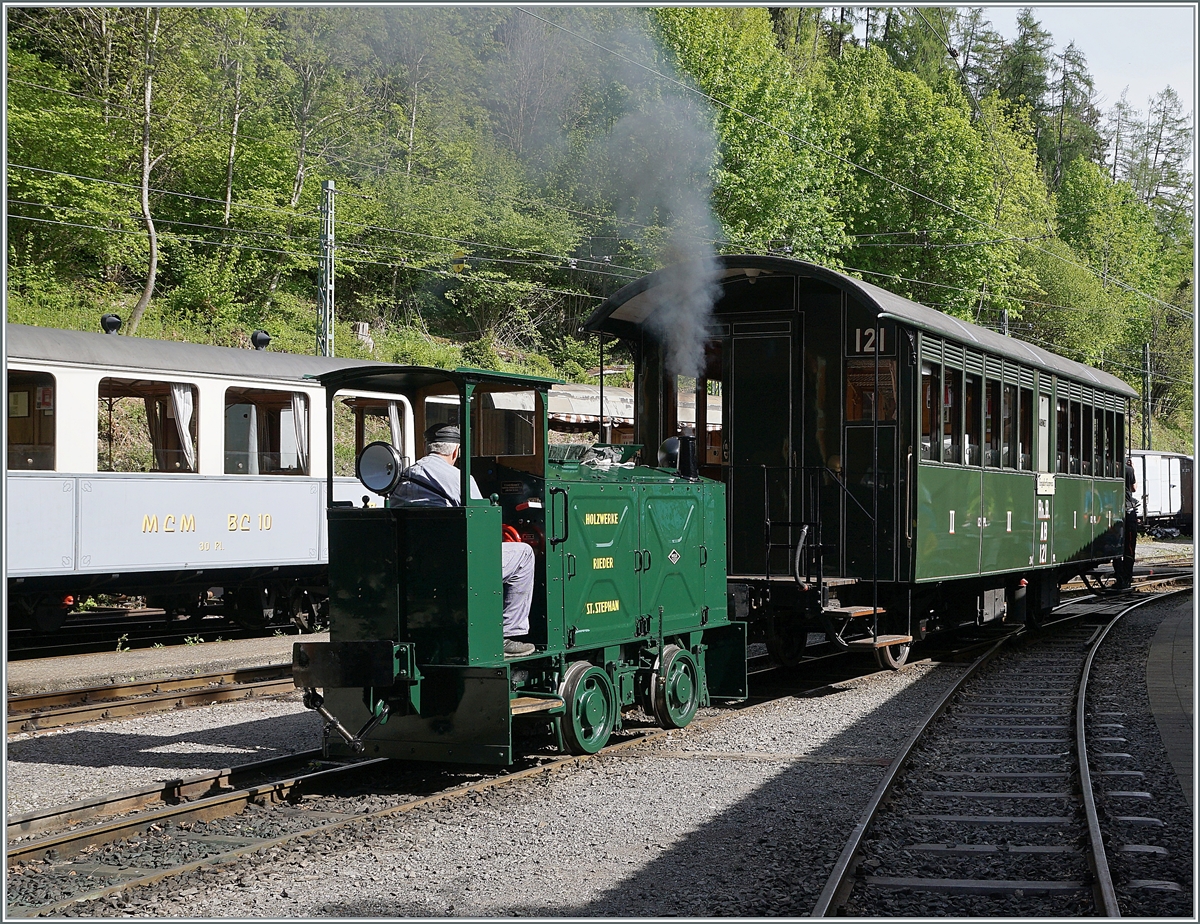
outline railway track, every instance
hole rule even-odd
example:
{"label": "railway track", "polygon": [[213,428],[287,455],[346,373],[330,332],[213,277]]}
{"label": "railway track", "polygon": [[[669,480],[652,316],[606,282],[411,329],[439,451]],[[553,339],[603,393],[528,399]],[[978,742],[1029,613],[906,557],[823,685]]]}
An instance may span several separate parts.
{"label": "railway track", "polygon": [[11,696],[7,700],[7,735],[37,732],[228,701],[285,693],[294,689],[290,663],[286,663],[138,683],[118,684],[53,692]]}
{"label": "railway track", "polygon": [[[225,771],[10,819],[8,831],[9,877],[8,912],[10,916],[54,915],[92,900],[109,900],[202,867],[232,863],[250,854],[263,855],[316,834],[362,820],[407,812],[430,803],[463,797],[538,774],[555,772],[587,763],[592,757],[535,757],[511,770],[495,772],[429,765],[396,765],[378,761],[347,763],[320,760],[315,752]],[[697,719],[694,728],[721,721],[731,713],[772,703],[777,697],[815,694],[844,676],[831,674],[835,662],[845,665],[850,659],[839,658],[805,686],[781,675],[777,688],[720,715]],[[608,755],[668,733],[658,728],[633,726],[598,755]],[[960,650],[939,652],[938,658],[952,658],[992,640],[980,637],[966,640]],[[1077,624],[1079,615],[1061,612],[1048,626]],[[1009,630],[1003,637],[1023,635]],[[893,672],[872,672],[884,678]]]}
{"label": "railway track", "polygon": [[[360,820],[403,813],[434,802],[459,798],[539,774],[563,771],[671,733],[667,730],[630,723],[607,748],[592,756],[536,756],[511,769],[485,772],[444,765],[395,764],[379,760],[350,763],[321,760],[315,752],[122,794],[9,820],[9,916],[55,915],[84,902],[135,890],[204,866],[224,863]],[[804,685],[781,676],[773,688],[719,715],[697,718],[690,728],[718,722],[731,714],[769,704],[779,697],[816,693],[845,678],[865,674],[847,667],[849,658],[837,658]],[[381,804],[364,812],[358,796]],[[894,674],[886,669],[865,675],[884,677]]]}
{"label": "railway track", "polygon": [[[813,910],[813,916],[894,914],[928,916],[1119,914],[1088,757],[1087,739],[1104,748],[1120,744],[1120,724],[1112,714],[1087,714],[1086,688],[1091,664],[1107,630],[1127,612],[1166,594],[1134,600],[1127,594],[1101,606],[1064,604],[1041,636],[1002,638],[980,656],[935,706],[892,763],[855,828]],[[1105,798],[1141,798],[1142,794],[1109,789]],[[1096,774],[1100,779],[1125,772],[1106,768]]]}

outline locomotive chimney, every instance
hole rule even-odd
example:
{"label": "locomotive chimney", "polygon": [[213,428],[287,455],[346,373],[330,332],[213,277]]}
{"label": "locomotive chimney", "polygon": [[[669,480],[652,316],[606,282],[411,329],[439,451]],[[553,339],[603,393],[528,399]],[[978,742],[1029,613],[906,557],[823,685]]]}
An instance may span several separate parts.
{"label": "locomotive chimney", "polygon": [[697,438],[693,435],[680,435],[679,440],[678,474],[682,477],[695,482],[698,478]]}

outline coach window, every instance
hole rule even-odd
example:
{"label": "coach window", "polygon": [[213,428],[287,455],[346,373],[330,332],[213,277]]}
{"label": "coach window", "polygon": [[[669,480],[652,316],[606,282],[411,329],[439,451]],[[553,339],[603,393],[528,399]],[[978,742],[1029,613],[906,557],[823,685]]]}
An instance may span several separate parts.
{"label": "coach window", "polygon": [[981,465],[982,393],[982,381],[978,375],[968,374],[965,381],[965,394],[964,409],[966,417],[967,464],[974,465]]}
{"label": "coach window", "polygon": [[1058,473],[1068,473],[1069,443],[1069,422],[1068,403],[1066,399],[1058,399],[1056,407],[1056,469]]}
{"label": "coach window", "polygon": [[1021,388],[1020,395],[1018,426],[1018,467],[1022,470],[1031,470],[1033,457],[1033,390]]}
{"label": "coach window", "polygon": [[943,421],[942,426],[943,462],[962,463],[962,385],[963,373],[956,369],[945,369],[945,386],[943,400]]}
{"label": "coach window", "polygon": [[1105,477],[1118,477],[1119,446],[1115,440],[1115,413],[1111,411],[1104,411],[1105,448],[1105,469],[1104,473]]}
{"label": "coach window", "polygon": [[935,432],[938,422],[941,418],[940,400],[941,396],[941,384],[940,368],[937,364],[925,363],[922,367],[922,425],[921,459],[926,460],[938,461],[940,457],[938,442],[939,438]]}
{"label": "coach window", "polygon": [[111,378],[105,378],[100,381],[98,392],[98,454],[97,467],[99,471],[184,473],[195,472],[197,460],[197,388],[187,383]]}
{"label": "coach window", "polygon": [[1093,475],[1097,472],[1094,463],[1094,440],[1096,435],[1094,427],[1095,412],[1092,406],[1084,403],[1081,408],[1081,422],[1082,436],[1081,447],[1082,473],[1086,475]]}
{"label": "coach window", "polygon": [[1001,467],[1008,468],[1017,468],[1016,440],[1017,394],[1017,385],[1005,383],[1003,387]]}
{"label": "coach window", "polygon": [[1070,426],[1069,447],[1069,474],[1081,474],[1082,457],[1081,453],[1082,439],[1082,406],[1080,402],[1071,401],[1069,415]]}
{"label": "coach window", "polygon": [[9,470],[55,470],[55,377],[48,373],[10,371],[8,373],[8,441],[7,466]]}
{"label": "coach window", "polygon": [[1001,386],[999,381],[994,379],[987,379],[986,384],[984,465],[997,468],[1001,463]]}
{"label": "coach window", "polygon": [[1041,472],[1050,472],[1050,439],[1049,420],[1050,396],[1045,394],[1038,394],[1037,469]]}
{"label": "coach window", "polygon": [[[847,359],[846,394],[846,423],[875,420],[875,385],[876,363],[875,359]],[[896,360],[880,358],[878,362],[879,390],[879,421],[894,421],[896,417]]]}
{"label": "coach window", "polygon": [[308,417],[307,398],[303,393],[234,387],[225,391],[225,473],[260,475],[307,475],[309,470]]}

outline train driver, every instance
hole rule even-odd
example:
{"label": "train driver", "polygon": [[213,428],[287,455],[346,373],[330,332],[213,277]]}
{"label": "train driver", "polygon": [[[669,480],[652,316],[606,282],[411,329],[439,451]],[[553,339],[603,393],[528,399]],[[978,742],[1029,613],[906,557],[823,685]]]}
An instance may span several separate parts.
{"label": "train driver", "polygon": [[[392,502],[399,505],[436,506],[461,506],[461,473],[456,465],[461,449],[460,429],[453,425],[435,425],[425,430],[426,455],[407,469],[403,478],[391,496]],[[504,542],[502,546],[503,616],[504,656],[524,656],[534,652],[535,646],[517,639],[528,632],[535,573],[535,556],[531,546],[523,542]],[[473,477],[470,484],[471,498],[483,498]]]}

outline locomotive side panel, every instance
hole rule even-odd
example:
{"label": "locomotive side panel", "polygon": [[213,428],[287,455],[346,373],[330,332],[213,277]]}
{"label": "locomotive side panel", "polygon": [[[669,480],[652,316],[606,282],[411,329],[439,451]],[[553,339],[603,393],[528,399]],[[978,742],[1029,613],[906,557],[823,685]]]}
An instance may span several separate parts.
{"label": "locomotive side panel", "polygon": [[[562,599],[555,602],[561,607],[562,628],[557,637],[570,639],[578,647],[611,644],[634,636],[637,619],[641,615],[640,582],[637,564],[641,549],[638,510],[638,487],[628,484],[597,485],[585,482],[570,485],[565,495],[554,492],[555,519],[566,516],[566,540],[557,544],[563,563]],[[565,504],[565,513],[557,512]]]}

